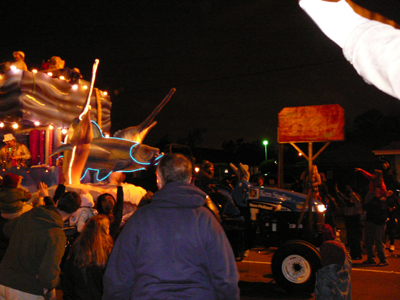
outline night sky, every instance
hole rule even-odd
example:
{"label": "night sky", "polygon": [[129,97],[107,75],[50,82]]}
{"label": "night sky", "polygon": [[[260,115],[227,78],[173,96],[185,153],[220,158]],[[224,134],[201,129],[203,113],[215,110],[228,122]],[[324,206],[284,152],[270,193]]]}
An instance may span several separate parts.
{"label": "night sky", "polygon": [[39,68],[42,61],[58,55],[66,62],[66,67],[80,69],[85,79],[90,80],[92,64],[96,58],[100,59],[96,82],[96,87],[110,92],[113,104],[112,117],[113,131],[140,124],[173,87],[178,90],[156,119],[159,124],[151,130],[144,143],[154,146],[166,133],[171,141],[187,135],[190,130],[205,129],[201,146],[220,149],[223,141],[242,139],[246,142],[267,138],[275,142],[278,123],[278,114],[284,107],[331,104],[339,104],[345,111],[347,126],[350,126],[355,117],[374,107],[385,114],[400,113],[400,102],[364,82],[342,55],[341,49],[322,34],[304,12],[299,8],[296,0],[209,0],[175,1],[24,1],[20,2],[4,0],[1,9],[2,25],[0,29],[0,61],[12,60],[12,52],[18,50],[25,52],[28,69]]}

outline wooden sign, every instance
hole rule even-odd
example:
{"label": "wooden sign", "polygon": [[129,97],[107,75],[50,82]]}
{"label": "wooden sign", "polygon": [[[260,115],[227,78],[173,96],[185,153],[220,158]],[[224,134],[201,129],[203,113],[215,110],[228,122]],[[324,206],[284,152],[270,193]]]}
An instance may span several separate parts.
{"label": "wooden sign", "polygon": [[285,107],[278,115],[279,126],[278,129],[278,142],[281,143],[317,142],[340,141],[344,140],[344,110],[337,104],[331,105],[306,106],[294,107]]}

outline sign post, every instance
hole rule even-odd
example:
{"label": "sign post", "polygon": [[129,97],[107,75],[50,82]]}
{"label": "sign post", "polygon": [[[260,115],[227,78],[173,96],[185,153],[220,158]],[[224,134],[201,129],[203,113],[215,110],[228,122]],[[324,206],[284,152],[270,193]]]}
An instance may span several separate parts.
{"label": "sign post", "polygon": [[[337,104],[332,105],[303,106],[297,107],[285,107],[278,115],[278,143],[289,143],[308,160],[308,169],[310,176],[312,173],[312,164],[314,159],[329,145],[331,141],[344,141],[344,132],[343,130],[345,122],[344,117],[344,110]],[[306,201],[303,206],[302,213],[297,225],[301,223],[306,207],[308,207],[309,215],[310,234],[312,234],[312,222],[311,187],[307,185],[308,188]],[[312,152],[312,142],[325,142],[325,144],[314,156]],[[294,143],[308,143],[308,155],[307,155]],[[278,180],[282,180],[281,173]]]}

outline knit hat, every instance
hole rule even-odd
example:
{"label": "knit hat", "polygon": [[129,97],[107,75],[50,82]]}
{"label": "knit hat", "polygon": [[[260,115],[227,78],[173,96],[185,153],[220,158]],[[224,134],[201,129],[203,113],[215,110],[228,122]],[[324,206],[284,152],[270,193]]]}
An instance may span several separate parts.
{"label": "knit hat", "polygon": [[335,236],[332,229],[331,225],[325,223],[322,229],[324,240],[328,241],[331,240],[335,240],[336,237]]}
{"label": "knit hat", "polygon": [[3,178],[3,186],[6,187],[17,187],[18,183],[19,183],[20,177],[18,175],[11,173],[7,173]]}
{"label": "knit hat", "polygon": [[332,264],[344,265],[346,257],[347,256],[347,252],[345,246],[340,242],[335,240],[331,240],[323,243],[320,248],[321,257],[321,261],[322,267]]}

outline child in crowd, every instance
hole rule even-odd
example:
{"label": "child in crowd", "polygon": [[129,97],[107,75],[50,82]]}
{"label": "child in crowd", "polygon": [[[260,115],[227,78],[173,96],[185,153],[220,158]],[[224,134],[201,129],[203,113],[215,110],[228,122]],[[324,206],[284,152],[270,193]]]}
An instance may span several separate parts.
{"label": "child in crowd", "polygon": [[69,221],[71,227],[72,226],[76,226],[78,232],[81,233],[85,224],[86,223],[88,219],[97,214],[97,210],[95,208],[94,210],[95,203],[94,203],[92,195],[88,192],[84,190],[82,190],[81,199],[81,207],[74,213],[72,215]]}
{"label": "child in crowd", "polygon": [[340,299],[344,300],[351,299],[351,293],[352,289],[351,280],[351,274],[352,262],[344,244],[335,236],[331,227],[329,224],[324,224],[323,233],[325,241],[320,248],[322,268],[316,273],[315,296],[316,300],[336,299]]}

